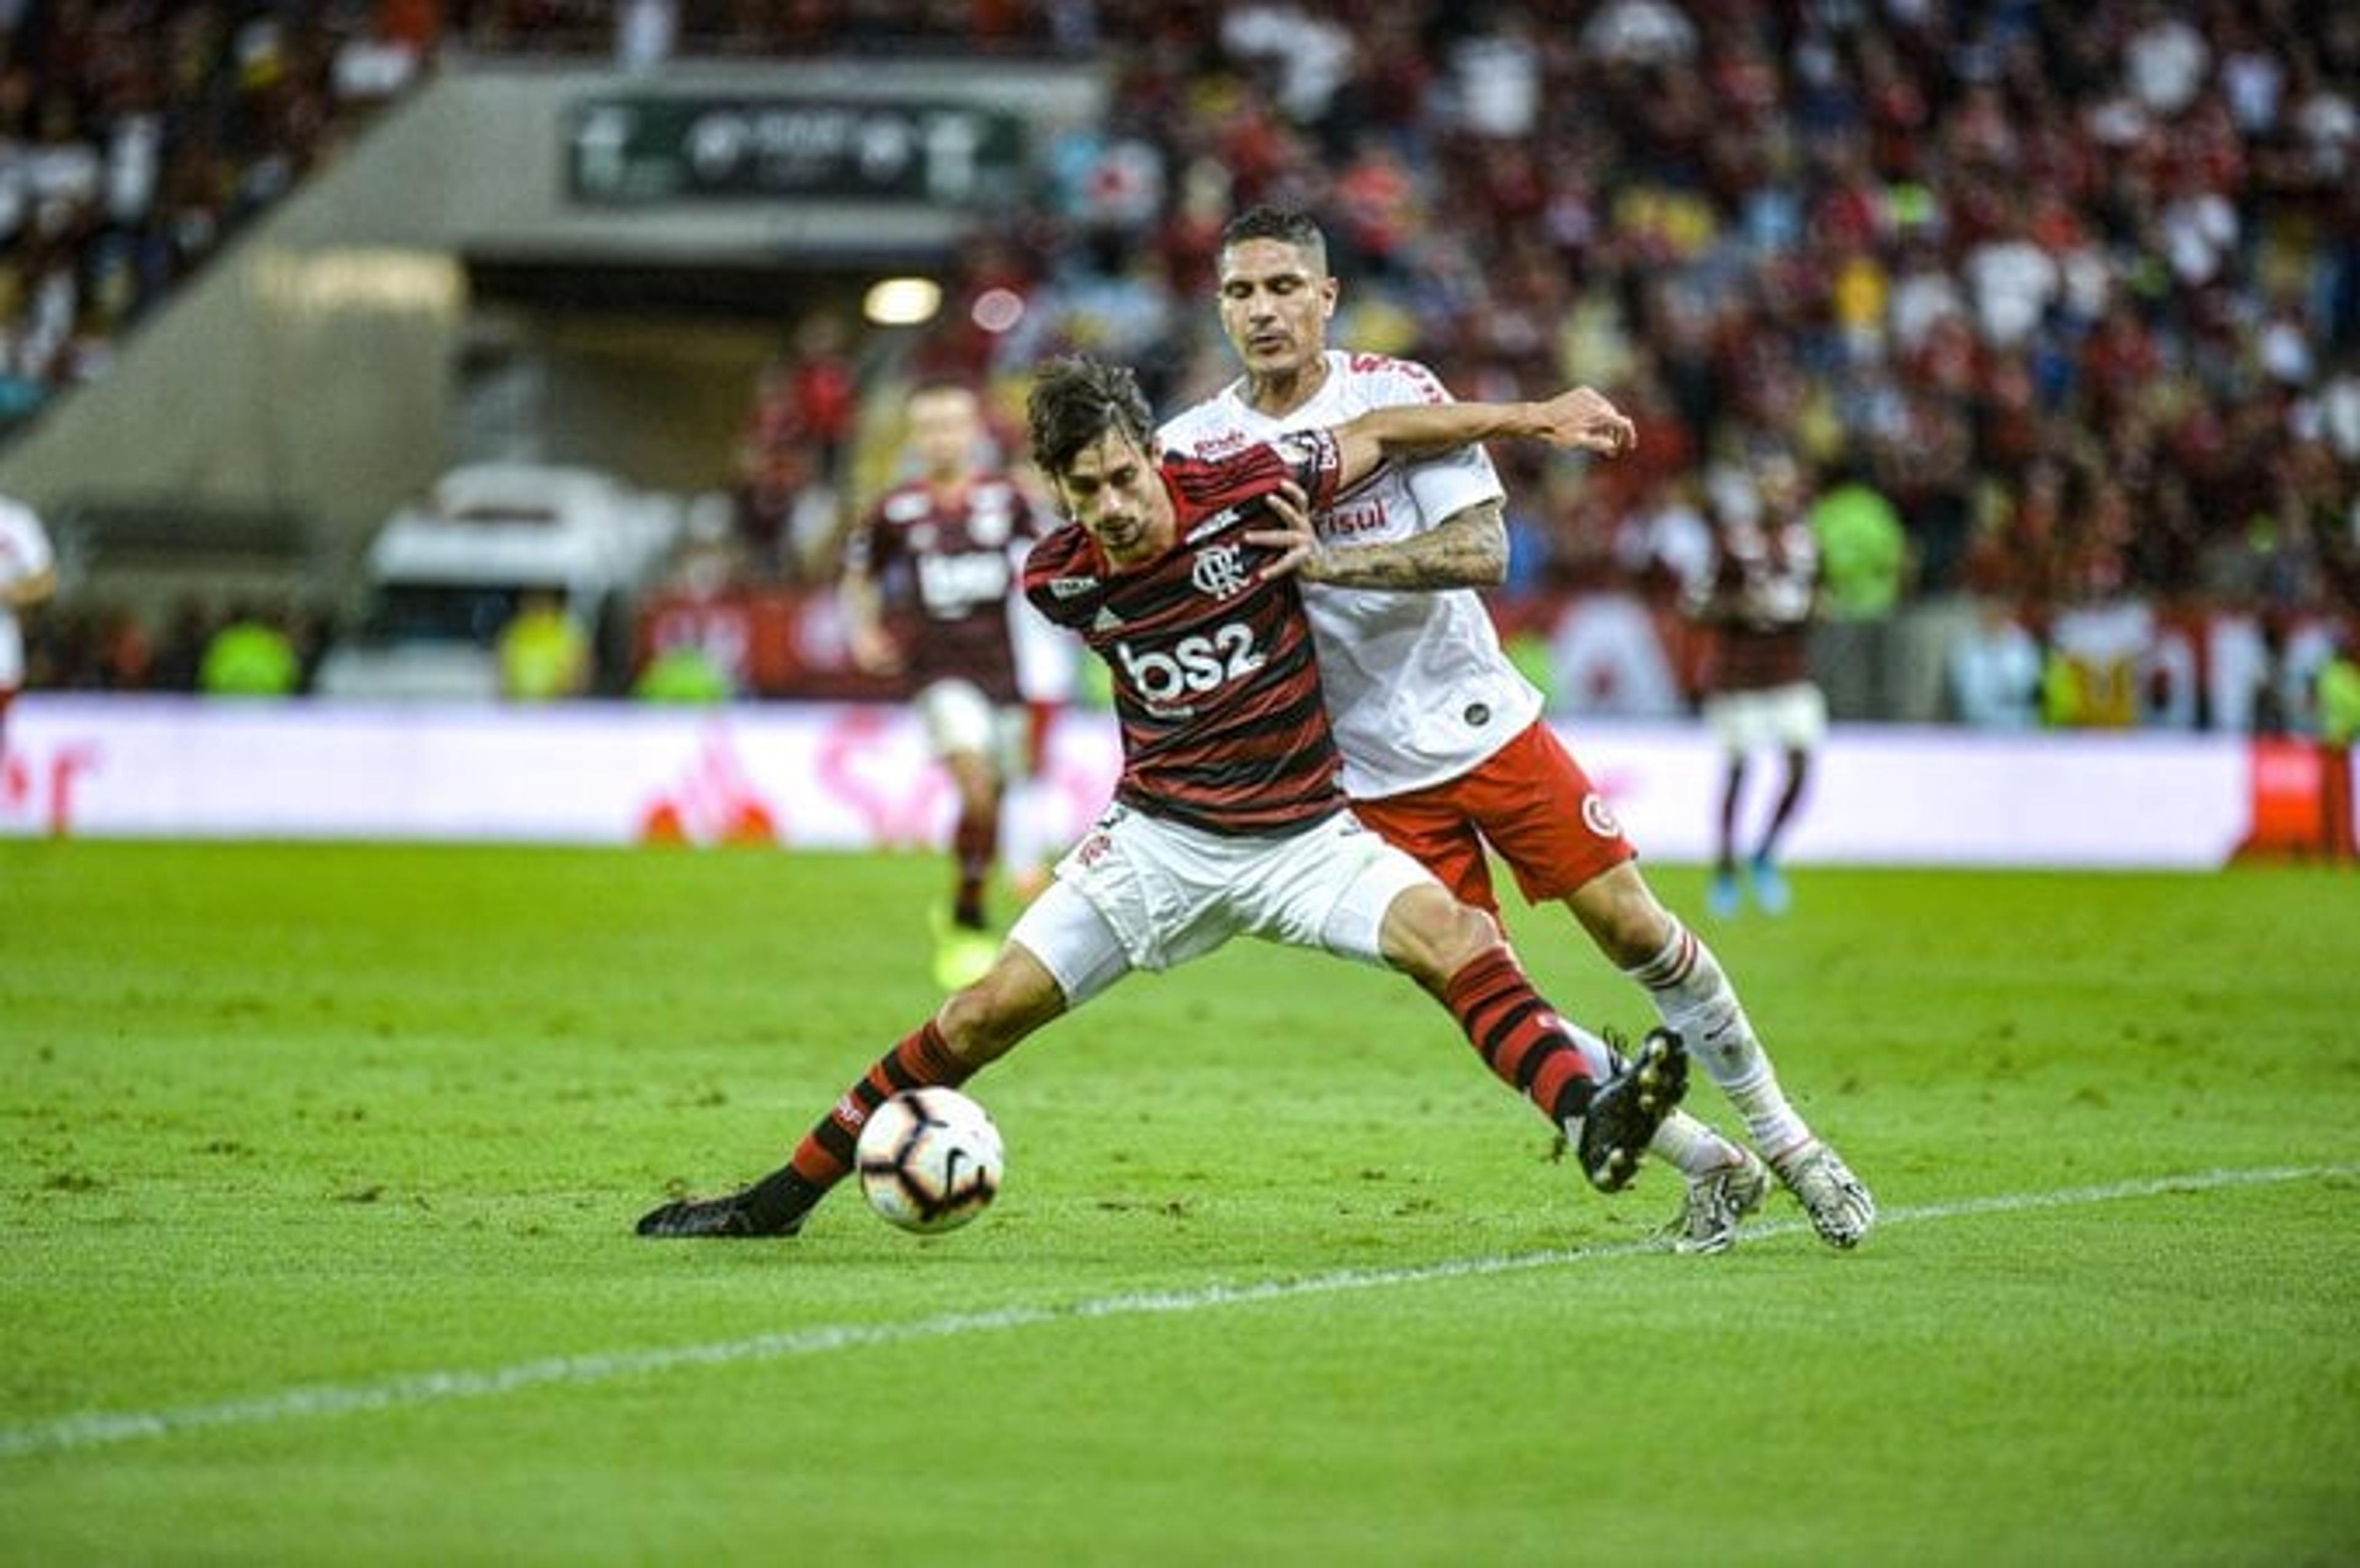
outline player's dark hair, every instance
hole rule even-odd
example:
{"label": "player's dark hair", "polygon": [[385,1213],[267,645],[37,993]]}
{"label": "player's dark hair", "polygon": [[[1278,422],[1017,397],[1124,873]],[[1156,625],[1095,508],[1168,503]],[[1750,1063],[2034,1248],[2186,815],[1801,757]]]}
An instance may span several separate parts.
{"label": "player's dark hair", "polygon": [[1152,408],[1131,368],[1078,356],[1065,356],[1050,361],[1036,373],[1027,400],[1028,432],[1033,461],[1053,476],[1067,474],[1076,457],[1111,432],[1122,435],[1143,452],[1153,452]]}
{"label": "player's dark hair", "polygon": [[1232,217],[1221,232],[1220,249],[1224,252],[1240,244],[1256,240],[1273,241],[1301,249],[1311,256],[1321,274],[1328,270],[1327,245],[1323,231],[1311,216],[1298,209],[1259,203]]}

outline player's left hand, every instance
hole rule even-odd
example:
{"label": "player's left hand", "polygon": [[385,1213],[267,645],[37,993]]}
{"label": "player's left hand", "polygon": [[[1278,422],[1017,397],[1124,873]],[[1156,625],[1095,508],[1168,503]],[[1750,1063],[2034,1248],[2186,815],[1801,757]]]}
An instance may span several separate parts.
{"label": "player's left hand", "polygon": [[1557,445],[1590,451],[1609,457],[1621,456],[1636,447],[1637,434],[1634,423],[1603,395],[1587,387],[1577,387],[1559,393],[1542,406],[1548,426],[1546,436]]}
{"label": "player's left hand", "polygon": [[1267,510],[1279,525],[1249,529],[1241,537],[1246,543],[1280,551],[1277,557],[1263,565],[1260,576],[1266,581],[1295,572],[1312,582],[1317,579],[1317,563],[1325,552],[1312,522],[1307,495],[1292,481],[1286,481],[1266,497]]}

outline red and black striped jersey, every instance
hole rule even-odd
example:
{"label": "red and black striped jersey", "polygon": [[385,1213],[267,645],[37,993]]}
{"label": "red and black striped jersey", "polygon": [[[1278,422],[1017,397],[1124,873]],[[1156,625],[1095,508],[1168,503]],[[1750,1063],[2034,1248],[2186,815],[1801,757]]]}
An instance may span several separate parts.
{"label": "red and black striped jersey", "polygon": [[1264,580],[1261,571],[1278,552],[1245,542],[1241,535],[1269,523],[1262,499],[1289,478],[1306,489],[1315,510],[1333,501],[1338,453],[1329,431],[1291,432],[1216,463],[1169,455],[1158,469],[1176,512],[1175,543],[1152,561],[1116,572],[1084,528],[1068,524],[1036,546],[1026,565],[1025,592],[1044,616],[1078,633],[1109,668],[1124,757],[1115,798],[1136,810],[1213,833],[1258,834],[1291,831],[1330,814],[1344,803],[1337,778],[1339,760],[1327,716],[1309,626],[1294,576]]}
{"label": "red and black striped jersey", "polygon": [[1711,579],[1700,612],[1717,632],[1706,669],[1706,689],[1724,692],[1773,690],[1809,680],[1811,626],[1820,568],[1817,539],[1806,520],[1797,516],[1768,524],[1730,521],[1721,528]]}
{"label": "red and black striped jersey", "polygon": [[1018,554],[1048,528],[1025,493],[1004,474],[978,475],[956,496],[945,498],[922,479],[890,489],[851,531],[846,542],[846,563],[875,581],[896,629],[908,672],[917,686],[952,676],[972,681],[997,703],[1021,701],[1010,622]]}

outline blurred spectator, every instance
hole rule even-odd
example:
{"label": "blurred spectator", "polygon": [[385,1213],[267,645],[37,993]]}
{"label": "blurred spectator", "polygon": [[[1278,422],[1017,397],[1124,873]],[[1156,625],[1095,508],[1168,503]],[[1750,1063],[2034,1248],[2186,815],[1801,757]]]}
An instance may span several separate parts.
{"label": "blurred spectator", "polygon": [[295,694],[300,688],[300,667],[292,639],[278,622],[255,607],[239,607],[206,644],[197,677],[198,689],[205,695],[214,697],[276,698]]}
{"label": "blurred spectator", "polygon": [[1821,617],[1816,636],[1813,665],[1833,716],[1847,719],[1876,718],[1891,713],[1892,626],[1908,579],[1911,562],[1908,540],[1897,509],[1856,465],[1839,462],[1808,509],[1808,522],[1818,542],[1821,561]]}
{"label": "blurred spectator", "polygon": [[2347,749],[2360,744],[2360,651],[2355,651],[2355,637],[2348,631],[2339,637],[2335,650],[2317,674],[2317,701],[2322,739],[2327,746]]}
{"label": "blurred spectator", "polygon": [[735,451],[735,494],[738,529],[762,575],[778,575],[792,560],[793,517],[803,489],[819,479],[819,454],[803,420],[791,361],[781,356],[769,361],[760,368]]}
{"label": "blurred spectator", "polygon": [[497,649],[501,693],[510,701],[546,702],[582,695],[590,689],[593,672],[591,637],[552,592],[533,590],[523,596],[514,615],[499,633]]}
{"label": "blurred spectator", "polygon": [[106,373],[114,342],[216,251],[239,224],[289,191],[332,143],[338,113],[340,44],[366,39],[370,10],[313,0],[266,8],[131,0],[114,5],[17,5],[0,9],[0,430],[31,418],[57,393]]}
{"label": "blurred spectator", "polygon": [[632,695],[644,702],[686,705],[704,705],[723,702],[734,694],[730,677],[700,644],[683,641],[661,650],[643,669],[632,686]]}
{"label": "blurred spectator", "polygon": [[199,690],[201,670],[206,649],[217,627],[213,615],[202,600],[191,594],[178,600],[157,643],[150,671],[153,686],[159,691],[191,692]]}
{"label": "blurred spectator", "polygon": [[1984,597],[1976,603],[1973,624],[1951,641],[1946,658],[1946,679],[1952,714],[1961,722],[1982,730],[2029,730],[2039,725],[2044,657],[2038,641],[2020,624],[2005,600]]}
{"label": "blurred spectator", "polygon": [[762,365],[739,433],[735,485],[739,529],[759,574],[794,579],[827,575],[825,557],[835,543],[837,493],[845,454],[858,408],[858,385],[853,365],[844,353],[845,326],[835,315],[820,311],[803,321],[789,350]]}
{"label": "blurred spectator", "polygon": [[681,17],[679,0],[617,0],[615,57],[617,67],[627,72],[648,72],[658,69],[671,58],[677,45]]}

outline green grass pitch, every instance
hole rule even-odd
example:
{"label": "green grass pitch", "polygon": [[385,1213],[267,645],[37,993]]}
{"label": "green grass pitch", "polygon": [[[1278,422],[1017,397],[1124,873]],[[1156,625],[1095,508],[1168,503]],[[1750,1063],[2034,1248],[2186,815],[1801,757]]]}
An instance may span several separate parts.
{"label": "green grass pitch", "polygon": [[[970,1229],[923,1241],[887,1229],[847,1190],[793,1242],[727,1245],[639,1242],[629,1222],[674,1182],[708,1190],[769,1169],[852,1074],[931,1008],[924,912],[944,875],[934,856],[23,842],[0,843],[1,1562],[1286,1563],[2349,1563],[2360,1560],[2360,880],[2304,867],[2194,877],[1802,868],[1792,915],[1709,925],[1797,1099],[1877,1190],[1887,1222],[1855,1255],[1818,1244],[1782,1197],[1735,1254],[1692,1260],[1649,1248],[1677,1185],[1657,1167],[1618,1200],[1589,1194],[1531,1112],[1487,1077],[1442,1013],[1397,976],[1255,944],[1120,988],[976,1081],[1011,1149],[1002,1200]],[[1635,1030],[1644,1006],[1554,914],[1521,913],[1520,945],[1563,1011]],[[1701,904],[1693,867],[1653,871],[1677,907]],[[1726,1126],[1726,1104],[1699,1074],[1689,1105]]]}

